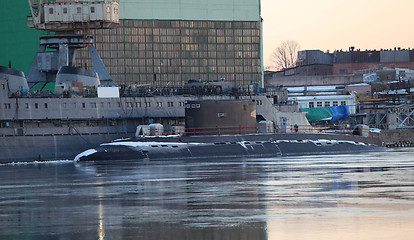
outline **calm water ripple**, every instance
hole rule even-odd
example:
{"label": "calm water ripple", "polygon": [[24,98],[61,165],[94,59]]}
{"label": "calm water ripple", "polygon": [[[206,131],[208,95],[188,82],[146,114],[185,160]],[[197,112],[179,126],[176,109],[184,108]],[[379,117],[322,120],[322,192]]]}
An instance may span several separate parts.
{"label": "calm water ripple", "polygon": [[400,149],[383,153],[355,155],[317,156],[257,159],[213,159],[209,161],[176,161],[97,163],[75,163],[71,161],[24,164],[0,164],[0,239],[189,239],[193,240],[216,239],[320,239],[412,239],[414,232],[414,149]]}

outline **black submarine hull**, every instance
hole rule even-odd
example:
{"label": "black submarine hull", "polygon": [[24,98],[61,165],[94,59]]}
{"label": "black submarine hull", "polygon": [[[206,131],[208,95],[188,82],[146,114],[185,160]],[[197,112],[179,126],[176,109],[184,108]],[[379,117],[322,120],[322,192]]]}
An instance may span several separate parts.
{"label": "black submarine hull", "polygon": [[294,156],[328,154],[351,154],[367,152],[378,152],[386,150],[378,144],[375,139],[351,135],[335,134],[254,134],[219,136],[198,136],[180,137],[176,136],[160,137],[144,137],[129,139],[118,140],[110,143],[105,143],[96,148],[85,151],[77,155],[75,161],[96,161],[119,160],[154,160],[177,159],[206,159],[228,157],[263,157]]}

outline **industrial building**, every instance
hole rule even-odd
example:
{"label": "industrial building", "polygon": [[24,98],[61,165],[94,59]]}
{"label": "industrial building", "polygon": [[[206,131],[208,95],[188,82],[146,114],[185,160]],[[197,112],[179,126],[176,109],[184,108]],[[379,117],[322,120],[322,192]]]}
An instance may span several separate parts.
{"label": "industrial building", "polygon": [[[119,0],[119,6],[120,26],[115,29],[90,30],[95,46],[115,83],[127,85],[134,84],[150,84],[158,86],[182,86],[189,80],[214,81],[224,80],[232,82],[234,87],[244,86],[262,82],[262,68],[260,0],[244,0],[236,2],[232,0],[210,0],[206,1],[196,0],[189,1],[171,0],[158,1],[130,0]],[[39,39],[41,32],[28,28],[26,24],[26,17],[30,11],[26,0],[0,1],[0,32],[1,36],[0,65],[10,65],[14,68],[27,71],[38,47]],[[92,69],[92,63],[89,59],[89,52],[84,48],[77,56],[76,65]]]}
{"label": "industrial building", "polygon": [[405,49],[401,48],[373,50],[365,50],[355,49],[355,47],[350,47],[348,51],[337,50],[332,53],[318,50],[304,50],[298,52],[298,57],[297,66],[283,70],[277,73],[278,76],[290,76],[294,75],[305,76],[332,75],[352,75],[355,73],[365,73],[366,71],[379,70],[386,67],[391,68],[403,68],[414,69],[414,49]]}

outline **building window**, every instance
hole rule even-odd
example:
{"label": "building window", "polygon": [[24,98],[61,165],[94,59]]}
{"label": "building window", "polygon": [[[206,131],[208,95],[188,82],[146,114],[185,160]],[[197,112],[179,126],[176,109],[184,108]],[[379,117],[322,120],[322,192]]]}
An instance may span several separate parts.
{"label": "building window", "polygon": [[48,108],[48,104],[46,102],[44,105],[45,108]]}
{"label": "building window", "polygon": [[96,108],[96,103],[94,102],[91,103],[91,108]]}
{"label": "building window", "polygon": [[163,105],[163,103],[161,102],[157,102],[157,107],[162,107]]}
{"label": "building window", "polygon": [[325,107],[329,107],[330,106],[330,102],[329,101],[325,101],[324,105]]}
{"label": "building window", "polygon": [[346,105],[346,101],[341,101],[341,105]]}
{"label": "building window", "polygon": [[63,13],[66,14],[67,14],[67,8],[63,8]]}
{"label": "building window", "polygon": [[11,104],[7,103],[5,105],[5,109],[11,109]]}
{"label": "building window", "polygon": [[333,106],[338,106],[338,101],[333,101],[333,105],[332,103]]}
{"label": "building window", "polygon": [[314,108],[314,102],[309,102],[309,108]]}
{"label": "building window", "polygon": [[29,103],[27,103],[25,105],[27,110],[28,108],[29,110]]}
{"label": "building window", "polygon": [[91,7],[91,13],[95,13],[95,7]]}
{"label": "building window", "polygon": [[77,9],[77,13],[80,14],[81,12],[81,7],[78,7]]}
{"label": "building window", "polygon": [[148,106],[148,109],[151,105],[150,102],[145,102],[145,107],[147,108]]}
{"label": "building window", "polygon": [[38,109],[39,105],[38,107],[38,103],[35,103],[35,108]]}
{"label": "building window", "polygon": [[84,103],[82,103],[82,108],[86,108],[86,104]]}
{"label": "building window", "polygon": [[63,104],[63,108],[67,108],[67,103],[63,103],[62,106]]}
{"label": "building window", "polygon": [[106,12],[108,13],[112,12],[111,11],[110,7],[107,7]]}
{"label": "building window", "polygon": [[49,14],[53,14],[53,8],[49,8]]}
{"label": "building window", "polygon": [[322,107],[322,102],[317,102],[317,107]]}
{"label": "building window", "polygon": [[173,102],[168,102],[168,107],[173,107]]}

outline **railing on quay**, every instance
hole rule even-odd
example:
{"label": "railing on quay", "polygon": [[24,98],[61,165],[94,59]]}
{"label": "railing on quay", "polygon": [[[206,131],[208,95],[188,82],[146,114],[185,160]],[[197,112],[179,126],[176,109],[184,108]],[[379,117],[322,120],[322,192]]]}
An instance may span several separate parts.
{"label": "railing on quay", "polygon": [[[224,135],[245,134],[268,133],[328,133],[343,134],[364,135],[368,135],[370,131],[365,129],[357,129],[347,126],[340,126],[320,125],[316,126],[308,125],[298,125],[288,125],[271,127],[267,126],[228,126],[196,128],[182,128],[181,130],[182,134],[189,136],[202,135]],[[177,134],[177,131],[171,131],[166,131],[163,133],[167,135],[172,134]]]}

